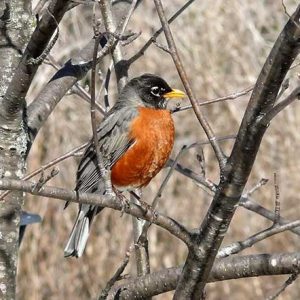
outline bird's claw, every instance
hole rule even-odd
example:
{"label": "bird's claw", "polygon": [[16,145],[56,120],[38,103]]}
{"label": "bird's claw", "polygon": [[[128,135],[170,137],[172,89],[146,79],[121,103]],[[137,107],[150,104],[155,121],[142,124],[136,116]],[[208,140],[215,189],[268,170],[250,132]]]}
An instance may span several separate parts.
{"label": "bird's claw", "polygon": [[124,212],[130,208],[130,200],[129,200],[120,192],[116,190],[115,191],[116,195],[120,201],[122,206],[121,213],[121,217],[123,216]]}

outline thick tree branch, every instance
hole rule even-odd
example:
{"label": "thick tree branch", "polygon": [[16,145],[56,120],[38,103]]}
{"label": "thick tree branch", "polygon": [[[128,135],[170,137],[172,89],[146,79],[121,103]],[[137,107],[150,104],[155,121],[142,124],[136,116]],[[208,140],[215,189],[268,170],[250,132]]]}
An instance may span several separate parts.
{"label": "thick tree branch", "polygon": [[200,234],[198,240],[198,246],[190,251],[180,280],[175,295],[175,299],[197,299],[202,293],[206,283],[216,255],[225,234],[227,230],[240,198],[255,160],[256,155],[266,128],[259,123],[262,118],[274,105],[279,90],[285,76],[291,65],[299,53],[300,45],[300,31],[299,27],[300,5],[297,10],[284,28],[276,42],[259,76],[246,111],[234,146],[230,157],[226,165],[225,170],[221,175],[221,181],[210,208],[200,229]]}
{"label": "thick tree branch", "polygon": [[[21,58],[22,53],[32,33],[32,25],[33,19],[31,15],[29,0],[21,0],[19,1],[1,1],[0,4],[0,146],[0,177],[13,178],[22,177],[25,171],[26,162],[27,142],[26,122],[23,117],[25,114],[25,102],[23,98],[15,104],[17,111],[10,111],[11,105],[15,99],[4,99],[4,95],[7,93],[8,87],[14,75]],[[0,299],[15,299],[16,293],[16,277],[18,261],[19,229],[21,208],[24,200],[21,192],[13,192],[5,201],[0,204]],[[22,81],[17,84],[21,85]]]}
{"label": "thick tree branch", "polygon": [[[297,267],[297,263],[300,258],[300,253],[265,254],[261,254],[245,256],[234,256],[223,259],[217,259],[215,262],[207,282],[213,282],[234,279],[260,276],[277,275],[290,274],[294,273]],[[182,271],[182,267],[173,267],[149,274],[142,277],[132,279],[125,283],[116,285],[111,291],[107,299],[114,299],[115,295],[118,295],[118,299],[128,300],[133,299],[141,299],[145,297],[153,296],[174,290],[180,277]]]}
{"label": "thick tree branch", "polygon": [[22,101],[23,102],[32,80],[38,68],[38,64],[28,64],[29,59],[34,58],[38,58],[44,51],[63,16],[67,9],[69,1],[65,1],[53,0],[49,5],[48,9],[50,13],[45,13],[42,18],[38,23],[36,28],[31,37],[23,55],[20,63],[9,85],[5,95],[3,103],[1,103],[9,115],[14,115],[22,111],[23,107]]}

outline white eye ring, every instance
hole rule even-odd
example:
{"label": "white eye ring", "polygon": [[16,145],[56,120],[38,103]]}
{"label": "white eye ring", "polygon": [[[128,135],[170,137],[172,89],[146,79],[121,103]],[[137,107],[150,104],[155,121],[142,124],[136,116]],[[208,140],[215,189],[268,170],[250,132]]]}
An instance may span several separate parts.
{"label": "white eye ring", "polygon": [[151,94],[158,97],[160,96],[160,89],[156,86],[155,86],[151,88]]}

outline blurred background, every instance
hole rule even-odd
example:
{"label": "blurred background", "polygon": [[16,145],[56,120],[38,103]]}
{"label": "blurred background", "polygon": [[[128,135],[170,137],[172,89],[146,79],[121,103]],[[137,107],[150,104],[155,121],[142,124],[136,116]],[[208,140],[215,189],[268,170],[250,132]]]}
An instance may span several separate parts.
{"label": "blurred background", "polygon": [[[183,61],[195,94],[203,101],[240,91],[254,84],[262,66],[276,39],[288,18],[280,0],[218,0],[214,1],[195,1],[171,26]],[[20,251],[18,275],[18,299],[94,299],[120,264],[127,249],[132,243],[132,217],[107,209],[99,215],[94,222],[85,253],[81,259],[64,258],[63,251],[77,213],[77,205],[73,204],[65,210],[63,201],[35,197],[27,195],[25,209],[42,215],[43,223],[30,226],[27,230]],[[264,138],[247,187],[251,188],[262,178],[270,178],[269,183],[254,194],[255,200],[270,210],[274,209],[274,196],[273,173],[278,172],[281,206],[281,215],[291,220],[299,219],[300,209],[298,204],[300,191],[299,178],[300,163],[295,153],[300,149],[298,130],[300,124],[300,106],[296,101],[278,116],[271,124]],[[89,104],[74,94],[68,94],[59,104],[39,134],[30,153],[28,167],[29,172],[87,141],[91,135]],[[213,197],[191,180],[175,172],[163,193],[158,210],[192,228],[199,226]],[[92,37],[92,5],[82,5],[68,12],[61,23],[59,40],[51,52],[58,64],[64,64],[72,54],[84,47]],[[207,285],[207,299],[263,299],[274,294],[288,276],[234,280]],[[153,225],[149,231],[150,262],[152,271],[182,264],[186,256],[186,247],[165,231]],[[250,94],[237,99],[202,107],[217,136],[236,134],[249,98]],[[177,72],[169,55],[153,45],[130,69],[131,78],[148,71],[163,76],[173,87],[182,88]],[[152,1],[143,1],[134,14],[128,27],[136,32],[141,31],[141,36],[123,49],[126,59],[135,53],[160,26]],[[271,225],[271,222],[243,208],[238,208],[223,245],[243,239]],[[172,157],[176,155],[183,145],[205,140],[205,135],[191,109],[174,115],[176,127],[176,139]],[[300,250],[299,237],[287,232],[258,243],[241,254],[260,253],[291,252]],[[79,157],[72,157],[58,165],[60,172],[49,184],[73,190]],[[40,69],[27,96],[28,103],[33,100],[55,72],[54,67],[44,64]],[[218,183],[218,165],[209,145],[203,146],[208,179]],[[182,156],[180,163],[196,172],[201,171],[197,156],[201,149],[192,149]],[[150,203],[166,173],[164,169],[144,191],[144,200]],[[296,283],[287,289],[278,299],[299,299],[300,285]],[[186,2],[182,0],[163,0],[169,16]],[[285,95],[298,84],[300,67],[289,72],[290,86]],[[298,1],[285,0],[288,13],[293,13]],[[114,100],[117,94],[113,77],[110,87],[110,100]],[[135,274],[134,255],[125,273]],[[222,142],[225,152],[229,155],[233,140]],[[171,299],[172,292],[157,297],[154,299]],[[79,83],[88,90],[89,77]],[[158,42],[166,44],[162,35]],[[111,63],[108,57],[103,65]],[[189,103],[185,99],[183,105]]]}

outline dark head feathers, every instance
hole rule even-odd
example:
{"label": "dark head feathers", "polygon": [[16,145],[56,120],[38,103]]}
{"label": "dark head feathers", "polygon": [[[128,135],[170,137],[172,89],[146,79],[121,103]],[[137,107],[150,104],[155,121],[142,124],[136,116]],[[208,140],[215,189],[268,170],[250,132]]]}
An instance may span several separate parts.
{"label": "dark head feathers", "polygon": [[[172,94],[172,89],[165,80],[158,76],[153,74],[146,73],[138,77],[132,78],[127,84],[122,91],[120,95],[119,101],[123,102],[122,104],[131,105],[129,104],[140,106],[152,107],[155,108],[162,109],[166,107],[166,102],[167,96]],[[177,97],[175,96],[169,96],[172,97]]]}

